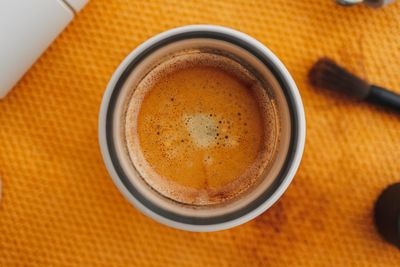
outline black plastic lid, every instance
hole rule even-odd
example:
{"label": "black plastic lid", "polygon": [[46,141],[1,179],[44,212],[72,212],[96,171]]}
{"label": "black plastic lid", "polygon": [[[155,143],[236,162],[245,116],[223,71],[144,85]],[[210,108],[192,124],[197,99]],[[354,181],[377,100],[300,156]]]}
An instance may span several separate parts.
{"label": "black plastic lid", "polygon": [[400,182],[395,184],[391,185],[384,190],[379,197],[375,205],[375,223],[378,231],[386,241],[397,246],[400,250]]}

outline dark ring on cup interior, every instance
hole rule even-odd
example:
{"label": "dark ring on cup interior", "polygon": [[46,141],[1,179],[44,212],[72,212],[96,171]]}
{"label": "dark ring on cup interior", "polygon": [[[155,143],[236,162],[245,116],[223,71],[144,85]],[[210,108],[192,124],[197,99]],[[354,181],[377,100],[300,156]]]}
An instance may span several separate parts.
{"label": "dark ring on cup interior", "polygon": [[[237,219],[245,215],[258,207],[270,198],[283,182],[289,170],[296,153],[296,148],[298,144],[298,115],[295,109],[296,103],[295,99],[291,92],[289,84],[273,62],[264,53],[254,46],[234,36],[228,34],[210,31],[192,31],[173,35],[159,41],[146,49],[132,60],[123,72],[117,81],[111,95],[106,114],[106,135],[107,145],[111,160],[117,174],[123,184],[133,197],[143,205],[158,215],[173,221],[193,225],[208,225],[219,224]],[[196,38],[204,38],[215,39],[228,42],[238,46],[246,50],[258,58],[261,62],[267,66],[279,83],[287,100],[290,113],[291,123],[291,134],[288,153],[282,168],[273,183],[256,199],[241,209],[224,215],[200,218],[185,216],[163,209],[147,199],[133,186],[119,163],[117,155],[115,151],[113,133],[113,114],[115,107],[116,101],[123,85],[135,67],[147,56],[156,50],[172,42]]]}

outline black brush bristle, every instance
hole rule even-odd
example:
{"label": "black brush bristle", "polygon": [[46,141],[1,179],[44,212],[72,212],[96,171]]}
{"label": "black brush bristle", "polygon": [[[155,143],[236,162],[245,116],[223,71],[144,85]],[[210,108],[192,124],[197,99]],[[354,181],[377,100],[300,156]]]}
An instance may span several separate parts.
{"label": "black brush bristle", "polygon": [[370,84],[354,75],[345,69],[336,64],[334,61],[325,57],[318,60],[313,66],[309,72],[308,76],[311,84],[316,87],[324,88],[345,93],[347,95],[357,99],[364,99],[368,96],[370,89]]}

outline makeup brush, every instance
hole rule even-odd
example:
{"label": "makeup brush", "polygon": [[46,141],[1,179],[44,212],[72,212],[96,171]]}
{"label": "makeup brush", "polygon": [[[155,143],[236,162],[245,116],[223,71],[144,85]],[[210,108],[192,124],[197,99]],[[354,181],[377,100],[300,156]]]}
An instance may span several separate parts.
{"label": "makeup brush", "polygon": [[364,100],[373,103],[392,108],[399,112],[400,112],[400,95],[399,95],[379,86],[373,85],[360,78],[338,65],[331,59],[325,57],[318,60],[313,66],[309,72],[308,76],[311,84],[316,87],[324,88],[343,93],[357,100]]}
{"label": "makeup brush", "polygon": [[393,0],[336,0],[337,3],[344,6],[351,6],[363,3],[371,7],[377,8],[385,6],[395,1]]}
{"label": "makeup brush", "polygon": [[381,235],[386,241],[395,245],[400,249],[400,183],[396,183],[389,186],[381,193],[377,200],[375,204],[374,213],[375,224],[378,231]]}

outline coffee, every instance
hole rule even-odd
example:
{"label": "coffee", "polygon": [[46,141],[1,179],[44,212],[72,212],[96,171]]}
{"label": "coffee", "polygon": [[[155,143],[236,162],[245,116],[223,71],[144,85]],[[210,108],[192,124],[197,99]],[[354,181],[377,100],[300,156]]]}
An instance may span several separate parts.
{"label": "coffee", "polygon": [[274,158],[279,140],[279,121],[276,107],[268,89],[256,76],[242,64],[226,55],[205,51],[186,51],[169,57],[149,71],[136,87],[130,99],[125,116],[125,132],[126,148],[133,164],[147,183],[160,194],[181,203],[199,205],[219,204],[238,197],[252,187],[259,183],[263,173]]}

